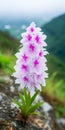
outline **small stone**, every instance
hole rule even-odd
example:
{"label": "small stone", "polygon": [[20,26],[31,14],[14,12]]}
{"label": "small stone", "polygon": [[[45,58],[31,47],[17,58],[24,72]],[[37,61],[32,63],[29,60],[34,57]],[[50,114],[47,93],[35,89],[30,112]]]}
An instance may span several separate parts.
{"label": "small stone", "polygon": [[42,107],[44,111],[44,112],[48,112],[54,108],[48,103],[46,101],[42,106]]}
{"label": "small stone", "polygon": [[3,107],[0,107],[0,111],[2,108]]}
{"label": "small stone", "polygon": [[12,86],[10,86],[10,91],[13,92],[14,92],[15,88]]}
{"label": "small stone", "polygon": [[5,79],[6,83],[12,83],[12,81],[9,76],[4,76],[4,81]]}
{"label": "small stone", "polygon": [[0,95],[0,101],[2,101],[2,95]]}
{"label": "small stone", "polygon": [[7,109],[7,106],[4,108]]}
{"label": "small stone", "polygon": [[65,119],[63,118],[61,118],[56,121],[60,124],[61,123],[65,125]]}
{"label": "small stone", "polygon": [[12,125],[16,127],[17,126],[15,122],[12,122]]}
{"label": "small stone", "polygon": [[17,107],[18,109],[18,107],[15,103],[11,103],[11,109],[13,109]]}

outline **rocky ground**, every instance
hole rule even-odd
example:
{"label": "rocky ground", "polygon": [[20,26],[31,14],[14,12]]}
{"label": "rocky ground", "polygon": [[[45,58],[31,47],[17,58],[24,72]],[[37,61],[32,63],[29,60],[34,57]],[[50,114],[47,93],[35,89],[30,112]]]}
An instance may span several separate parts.
{"label": "rocky ground", "polygon": [[18,98],[18,96],[19,86],[15,85],[14,82],[13,78],[8,76],[3,76],[3,74],[0,78],[0,130],[65,130],[65,119],[60,119],[56,120],[55,117],[54,110],[53,112],[53,107],[49,105],[46,101],[44,104],[41,108],[39,108],[40,115],[28,117],[30,118],[25,122],[22,117],[20,113],[20,111],[12,101],[12,98]]}

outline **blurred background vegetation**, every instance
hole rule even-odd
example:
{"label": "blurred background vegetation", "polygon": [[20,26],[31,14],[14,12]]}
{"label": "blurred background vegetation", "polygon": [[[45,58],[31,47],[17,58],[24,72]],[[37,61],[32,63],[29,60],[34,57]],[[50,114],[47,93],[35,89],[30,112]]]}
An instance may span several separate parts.
{"label": "blurred background vegetation", "polygon": [[[42,28],[42,30],[47,36],[47,40],[46,38],[47,45],[48,43],[47,49],[49,53],[49,55],[47,55],[47,60],[48,60],[47,64],[48,68],[49,78],[45,81],[47,82],[47,86],[45,87],[46,88],[42,87],[42,94],[45,100],[46,101],[50,103],[54,108],[55,112],[57,118],[61,117],[65,117],[65,14],[63,14],[59,16],[54,18],[49,21],[45,22],[43,21],[40,25],[36,19],[38,25]],[[20,46],[21,33],[25,31],[27,25],[28,26],[30,22],[30,21],[26,20],[28,19],[21,21],[16,21],[16,18],[13,22],[9,21],[9,23],[5,22],[4,23],[4,19],[1,19],[0,22],[0,78],[2,74],[6,75],[10,75],[12,74],[14,70],[13,66],[15,65],[16,59],[15,55],[14,55],[18,50]]]}

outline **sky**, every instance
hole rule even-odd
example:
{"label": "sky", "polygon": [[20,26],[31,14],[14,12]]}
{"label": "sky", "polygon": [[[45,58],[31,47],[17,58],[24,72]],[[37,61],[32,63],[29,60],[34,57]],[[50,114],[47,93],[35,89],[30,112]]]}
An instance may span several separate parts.
{"label": "sky", "polygon": [[8,16],[11,17],[15,17],[13,16],[18,17],[22,17],[20,16],[27,17],[41,17],[43,16],[45,18],[49,18],[47,17],[51,18],[59,15],[65,13],[65,0],[0,0],[0,18],[1,16],[4,17]]}

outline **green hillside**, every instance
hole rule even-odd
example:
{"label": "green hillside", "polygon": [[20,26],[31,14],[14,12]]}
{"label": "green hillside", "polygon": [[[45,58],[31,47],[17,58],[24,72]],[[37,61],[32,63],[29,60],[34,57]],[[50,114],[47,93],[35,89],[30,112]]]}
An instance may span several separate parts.
{"label": "green hillside", "polygon": [[0,31],[0,52],[6,53],[8,51],[12,53],[15,53],[18,49],[20,44],[19,41],[12,37],[8,32],[4,32]]}
{"label": "green hillside", "polygon": [[58,17],[54,19],[48,23],[46,25],[42,26],[42,30],[47,34],[47,39],[48,47],[47,48],[50,53],[58,57],[63,61],[65,61],[65,14],[63,15]]}
{"label": "green hillside", "polygon": [[8,74],[10,75],[13,71],[14,70],[13,67],[15,63],[15,58],[14,54],[18,51],[20,43],[19,42],[19,41],[12,37],[8,32],[4,32],[0,31],[0,75],[1,73]]}
{"label": "green hillside", "polygon": [[54,75],[55,79],[58,80],[64,80],[65,82],[65,66],[64,62],[60,62],[62,61],[60,60],[56,57],[52,55],[49,54],[47,57],[47,63],[48,69],[49,77],[53,75]]}

